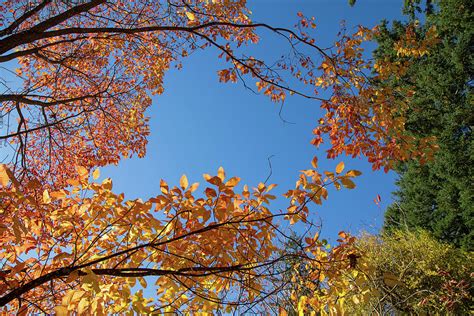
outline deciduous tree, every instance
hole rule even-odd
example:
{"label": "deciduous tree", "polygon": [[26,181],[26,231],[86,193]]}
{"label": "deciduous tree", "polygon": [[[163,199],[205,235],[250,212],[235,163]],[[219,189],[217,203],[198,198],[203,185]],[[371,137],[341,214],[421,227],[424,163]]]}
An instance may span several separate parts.
{"label": "deciduous tree", "polygon": [[[68,180],[69,187],[52,192],[35,180],[29,181],[24,191],[9,169],[2,165],[0,176],[2,188],[0,198],[2,202],[0,234],[0,304],[5,312],[58,314],[65,315],[74,311],[81,314],[192,312],[267,310],[265,304],[258,305],[288,285],[278,276],[283,273],[281,263],[292,256],[303,255],[286,251],[278,251],[278,241],[288,238],[282,221],[306,222],[310,202],[321,203],[327,196],[326,186],[332,184],[350,187],[351,179],[359,173],[351,170],[344,173],[340,166],[332,176],[324,177],[313,169],[304,171],[294,190],[288,190],[289,205],[286,211],[271,211],[270,201],[276,198],[270,192],[274,186],[261,183],[250,191],[245,185],[240,193],[236,189],[240,179],[235,176],[227,180],[223,168],[218,169],[218,176],[203,175],[209,186],[199,195],[195,194],[199,183],[189,184],[185,175],[180,180],[179,187],[170,187],[163,179],[160,184],[161,194],[146,201],[136,200],[126,201],[123,194],[113,193],[111,179],[106,179],[101,183],[89,182],[89,173],[85,167],[77,167],[77,177]],[[336,261],[324,251],[313,255],[311,260],[328,267],[341,263],[340,258]],[[94,179],[99,176],[97,168],[93,173]],[[153,299],[146,296],[154,290]]]}
{"label": "deciduous tree", "polygon": [[[391,168],[394,161],[429,155],[433,145],[429,138],[417,142],[404,131],[404,105],[393,98],[394,90],[371,85],[365,73],[374,66],[363,58],[362,44],[377,32],[362,28],[351,37],[343,32],[334,49],[321,49],[310,35],[310,29],[316,27],[314,20],[301,14],[294,30],[280,28],[252,22],[244,0],[224,1],[114,1],[98,0],[82,2],[40,1],[3,1],[1,14],[3,28],[0,32],[0,61],[16,73],[19,85],[11,85],[7,82],[0,98],[1,114],[4,121],[9,123],[7,133],[0,138],[12,145],[16,155],[12,161],[12,169],[21,181],[26,177],[44,179],[57,188],[74,174],[74,166],[79,165],[89,168],[118,162],[121,158],[136,154],[140,157],[145,155],[148,120],[144,112],[151,104],[150,94],[163,93],[163,76],[170,67],[179,65],[180,60],[197,49],[211,47],[219,51],[231,66],[218,74],[221,81],[253,80],[259,90],[276,102],[283,102],[288,94],[294,94],[320,101],[327,114],[316,122],[314,145],[322,143],[326,134],[330,145],[328,156],[333,158],[342,153],[367,156],[376,168]],[[274,63],[252,57],[246,50],[248,44],[258,42],[257,29],[276,33],[291,46],[291,53]],[[381,76],[388,71],[403,72],[406,65],[380,64],[376,71]],[[324,99],[319,97],[318,89],[329,90],[331,97]]]}

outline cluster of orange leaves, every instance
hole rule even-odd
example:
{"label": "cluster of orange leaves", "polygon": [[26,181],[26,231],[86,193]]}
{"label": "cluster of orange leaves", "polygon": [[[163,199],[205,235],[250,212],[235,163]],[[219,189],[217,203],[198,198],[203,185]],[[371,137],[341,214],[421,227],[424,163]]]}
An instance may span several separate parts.
{"label": "cluster of orange leaves", "polygon": [[[212,26],[213,22],[238,24],[245,25],[250,23],[244,1],[227,2],[199,0],[185,5],[179,1],[115,1],[111,2],[95,0],[96,5],[82,14],[71,17],[41,32],[34,29],[45,21],[53,21],[72,6],[84,5],[58,2],[47,3],[41,14],[33,15],[21,23],[12,35],[2,38],[2,45],[18,52],[8,51],[1,55],[1,62],[15,60],[20,66],[16,71],[22,85],[21,90],[24,98],[18,106],[16,101],[2,101],[2,112],[16,114],[16,107],[26,117],[18,126],[24,133],[24,152],[21,160],[31,178],[49,179],[50,184],[60,188],[75,173],[74,166],[79,165],[89,168],[117,163],[121,158],[135,156],[144,157],[149,133],[148,117],[144,114],[151,104],[150,94],[162,94],[164,73],[174,65],[180,68],[180,59],[194,51],[210,45],[204,38],[217,39],[233,42],[240,46],[243,42],[258,40],[252,28],[239,28],[223,25]],[[7,1],[2,4],[1,18],[6,24],[19,18],[32,7],[30,1]],[[9,139],[14,146],[21,143],[15,136]]]}
{"label": "cluster of orange leaves", "polygon": [[[77,177],[68,180],[68,187],[55,191],[50,191],[33,179],[22,188],[9,169],[3,165],[0,174],[2,189],[0,196],[2,200],[0,235],[1,246],[0,259],[4,263],[0,277],[0,302],[13,291],[35,283],[34,287],[22,293],[20,300],[9,300],[8,311],[18,308],[23,315],[27,313],[28,304],[24,303],[22,308],[19,302],[34,302],[36,308],[65,315],[71,312],[101,314],[128,312],[132,313],[171,312],[178,310],[209,312],[226,308],[230,311],[233,304],[255,301],[265,289],[267,274],[273,274],[273,265],[282,259],[274,256],[278,250],[274,242],[279,226],[277,218],[286,217],[293,223],[306,217],[308,198],[320,204],[320,197],[327,198],[326,184],[341,182],[350,189],[354,184],[348,179],[360,174],[352,169],[343,175],[344,164],[339,164],[335,173],[331,173],[324,179],[314,170],[305,170],[295,189],[285,193],[291,200],[288,212],[277,214],[270,212],[269,203],[276,197],[268,192],[276,186],[261,183],[251,191],[245,185],[240,194],[234,191],[240,180],[237,176],[226,180],[224,171],[221,167],[216,176],[204,175],[204,179],[211,185],[204,189],[202,197],[194,196],[198,183],[190,185],[185,175],[181,178],[179,187],[170,187],[162,180],[160,186],[161,194],[144,201],[138,200],[125,201],[123,194],[113,193],[111,179],[106,179],[101,183],[89,182],[89,172],[83,167],[77,167]],[[156,288],[154,299],[143,297],[144,288]],[[154,285],[147,284],[146,276],[157,276]],[[100,176],[97,168],[92,174],[95,180]],[[235,289],[244,290],[236,299]],[[309,182],[305,179],[310,172],[313,181]],[[137,279],[142,289],[134,289]]]}
{"label": "cluster of orange leaves", "polygon": [[[392,77],[402,77],[411,63],[408,59],[404,61],[377,60],[375,63],[365,58],[363,45],[379,34],[377,28],[371,29],[360,27],[358,31],[350,36],[342,35],[340,40],[336,44],[336,53],[320,65],[323,75],[315,80],[315,85],[332,90],[332,95],[330,99],[322,102],[322,106],[326,111],[326,115],[319,120],[319,124],[313,131],[315,137],[312,142],[316,147],[324,142],[324,135],[328,135],[331,147],[327,152],[329,158],[333,158],[343,153],[355,157],[361,155],[366,156],[375,170],[383,167],[386,172],[398,162],[416,158],[422,162],[430,160],[437,149],[436,139],[427,137],[422,139],[418,139],[408,133],[405,129],[406,112],[414,92],[408,89],[403,90],[375,84],[373,82],[382,82]],[[428,49],[437,43],[435,30],[430,30],[429,35],[422,41],[413,40],[413,32],[408,27],[406,37],[396,43],[394,48],[401,54],[418,58],[428,53]]]}

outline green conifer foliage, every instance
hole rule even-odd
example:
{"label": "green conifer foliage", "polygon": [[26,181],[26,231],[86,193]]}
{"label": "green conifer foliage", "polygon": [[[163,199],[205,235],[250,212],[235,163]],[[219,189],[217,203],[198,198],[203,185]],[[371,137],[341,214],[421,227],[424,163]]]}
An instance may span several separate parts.
{"label": "green conifer foliage", "polygon": [[403,59],[396,54],[393,45],[410,25],[414,25],[417,35],[421,39],[430,27],[435,26],[439,37],[440,42],[431,49],[429,54],[415,60],[404,78],[381,83],[396,86],[411,86],[415,94],[411,101],[406,128],[415,135],[422,137],[433,135],[437,137],[440,148],[433,160],[425,164],[412,161],[400,165],[398,169],[399,177],[397,182],[398,190],[395,194],[397,201],[389,207],[386,213],[385,228],[407,226],[411,228],[419,227],[428,230],[437,238],[468,250],[474,249],[474,146],[472,131],[474,127],[473,84],[473,64],[474,2],[467,0],[440,0],[435,2],[420,17],[412,16],[408,22],[394,22],[390,28],[386,22],[381,25],[381,34],[378,39],[379,45],[375,53],[376,58]]}

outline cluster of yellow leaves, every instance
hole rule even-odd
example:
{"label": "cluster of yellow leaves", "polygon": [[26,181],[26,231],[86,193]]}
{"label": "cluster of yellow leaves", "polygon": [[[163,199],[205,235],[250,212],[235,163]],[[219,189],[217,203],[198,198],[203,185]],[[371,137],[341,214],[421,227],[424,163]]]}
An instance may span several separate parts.
{"label": "cluster of yellow leaves", "polygon": [[[344,315],[346,311],[346,301],[351,300],[356,304],[363,300],[368,300],[373,293],[366,287],[367,283],[366,273],[368,266],[360,260],[361,254],[355,246],[356,238],[340,231],[337,246],[332,248],[324,241],[320,240],[318,235],[305,239],[306,245],[305,250],[309,259],[305,261],[303,269],[294,269],[292,281],[295,285],[290,297],[290,301],[299,315]],[[279,315],[287,315],[287,311],[282,309]]]}
{"label": "cluster of yellow leaves", "polygon": [[[392,313],[399,311],[411,313],[429,312],[458,313],[465,308],[469,308],[469,304],[472,300],[469,290],[469,277],[472,277],[472,254],[456,249],[436,240],[429,234],[423,231],[394,230],[384,235],[363,235],[357,239],[343,232],[339,233],[338,245],[329,251],[325,242],[319,240],[318,235],[313,238],[305,238],[306,250],[312,260],[306,260],[299,268],[293,270],[292,281],[295,285],[291,297],[291,311],[296,311],[301,315],[348,315]],[[287,315],[288,310],[280,309],[280,315]]]}
{"label": "cluster of yellow leaves", "polygon": [[432,26],[427,30],[425,35],[423,39],[417,38],[414,25],[410,25],[412,26],[406,28],[405,37],[399,40],[394,46],[395,51],[396,51],[398,56],[419,58],[429,53],[429,49],[440,42],[436,29],[436,26]]}
{"label": "cluster of yellow leaves", "polygon": [[355,183],[350,179],[352,178],[361,175],[361,172],[356,170],[350,170],[343,174],[345,166],[343,162],[340,162],[336,167],[335,172],[326,171],[321,175],[317,170],[318,165],[316,156],[312,161],[313,169],[302,170],[299,178],[296,182],[295,189],[289,190],[283,195],[290,199],[290,205],[287,209],[288,215],[285,217],[293,224],[301,220],[306,223],[309,212],[308,204],[310,201],[318,205],[322,205],[322,200],[328,198],[328,192],[326,188],[329,185],[334,185],[338,191],[342,186],[348,189],[352,189],[355,188]]}
{"label": "cluster of yellow leaves", "polygon": [[[21,187],[7,168],[2,164],[0,175],[2,189],[0,196],[2,200],[0,240],[1,244],[0,259],[4,263],[0,283],[0,302],[9,298],[7,311],[13,310],[19,302],[11,297],[14,291],[29,288],[20,295],[45,310],[55,309],[56,313],[65,315],[74,311],[88,314],[171,312],[178,310],[209,312],[224,308],[231,309],[233,304],[251,302],[261,295],[264,286],[266,271],[279,260],[274,242],[278,227],[273,218],[285,215],[291,224],[307,216],[306,203],[311,200],[321,203],[320,199],[327,197],[326,184],[339,183],[349,188],[354,187],[350,178],[361,174],[355,170],[342,174],[345,165],[341,162],[334,173],[327,172],[324,178],[315,171],[304,171],[295,188],[285,195],[292,200],[287,214],[273,214],[267,206],[276,197],[269,192],[276,186],[262,183],[250,190],[246,184],[239,194],[235,191],[240,179],[236,177],[227,178],[221,167],[215,176],[204,174],[204,179],[210,185],[203,190],[203,197],[194,196],[198,183],[190,184],[186,176],[182,176],[177,187],[170,187],[163,179],[160,184],[161,194],[146,200],[125,200],[124,195],[112,193],[112,180],[106,179],[101,183],[89,182],[89,171],[83,167],[76,167],[77,177],[67,180],[68,186],[56,191],[45,189],[36,179]],[[152,288],[149,276],[156,277],[153,281],[157,294],[152,298],[143,298],[143,292],[135,289],[136,281],[144,288]],[[100,177],[99,169],[92,171],[94,181]],[[317,163],[315,158],[312,165],[316,169]],[[240,297],[234,297],[237,289]],[[47,294],[48,300],[41,299]]]}
{"label": "cluster of yellow leaves", "polygon": [[[158,292],[154,303],[173,311],[186,304],[193,310],[214,310],[217,306],[210,298],[220,299],[219,294],[238,285],[249,289],[249,297],[258,295],[259,279],[251,277],[275,250],[271,242],[273,236],[272,215],[265,205],[271,197],[265,193],[272,189],[262,184],[251,193],[246,186],[240,195],[233,191],[240,179],[236,177],[225,180],[224,170],[220,168],[217,176],[203,175],[210,186],[205,189],[203,199],[192,196],[199,184],[189,185],[186,176],[181,177],[180,187],[170,187],[163,180],[160,185],[162,194],[145,201],[138,200],[124,201],[124,195],[112,193],[112,181],[108,178],[101,183],[88,183],[89,172],[83,167],[77,167],[77,178],[68,180],[69,187],[58,191],[43,190],[37,182],[26,184],[27,191],[22,192],[17,185],[11,184],[10,189],[1,191],[2,207],[0,215],[2,220],[0,260],[6,260],[4,268],[10,271],[1,277],[0,296],[50,273],[57,273],[58,277],[52,279],[54,289],[49,290],[49,284],[42,284],[23,295],[47,309],[59,304],[58,313],[64,310],[94,313],[122,312],[128,309],[133,296],[132,309],[139,313],[149,310],[136,308],[141,304],[150,308],[149,304],[138,298],[139,293],[131,292],[137,277],[132,274],[139,266],[156,271]],[[11,178],[2,165],[2,185],[6,186]],[[53,296],[46,301],[36,301],[47,292]],[[142,287],[147,287],[146,280],[138,278]],[[100,173],[95,169],[92,178],[97,179]],[[35,250],[37,255],[31,256],[30,250]],[[112,278],[119,275],[118,281]]]}

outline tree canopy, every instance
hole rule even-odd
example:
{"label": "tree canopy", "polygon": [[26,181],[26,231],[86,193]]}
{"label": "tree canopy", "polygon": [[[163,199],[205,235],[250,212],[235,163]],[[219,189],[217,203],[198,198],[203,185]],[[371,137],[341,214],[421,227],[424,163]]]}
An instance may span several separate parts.
{"label": "tree canopy", "polygon": [[[201,190],[184,175],[176,186],[161,180],[158,193],[146,200],[129,200],[114,191],[111,178],[98,182],[101,167],[134,155],[145,157],[149,129],[146,111],[151,105],[151,95],[163,93],[163,76],[171,67],[181,68],[181,61],[197,49],[214,49],[228,65],[216,74],[220,82],[241,82],[281,104],[290,96],[306,97],[324,110],[324,115],[316,119],[311,145],[327,144],[326,157],[333,159],[345,154],[353,157],[364,156],[375,169],[391,170],[403,162],[426,167],[444,145],[441,132],[415,128],[422,84],[412,80],[428,61],[435,60],[446,44],[447,29],[430,22],[422,28],[412,24],[391,30],[385,26],[372,28],[361,26],[354,31],[342,28],[332,47],[322,49],[314,37],[315,19],[298,12],[293,29],[253,22],[245,0],[88,1],[6,0],[0,3],[0,61],[16,80],[1,80],[0,112],[8,130],[0,139],[6,141],[14,155],[0,167],[0,306],[6,313],[29,314],[135,314],[190,313],[211,314],[215,312],[287,314],[278,303],[282,295],[290,294],[286,302],[301,314],[308,311],[340,314],[345,307],[344,297],[355,288],[346,280],[365,282],[365,275],[357,271],[364,253],[357,245],[355,237],[341,230],[337,244],[331,246],[319,236],[320,225],[313,222],[313,208],[328,198],[328,187],[353,189],[360,171],[348,169],[341,160],[334,170],[319,171],[316,156],[283,196],[285,207],[281,210],[272,207],[274,185],[263,181],[251,187],[241,186],[239,177],[227,177],[222,166],[215,175],[203,174],[207,186]],[[253,57],[249,50],[267,31],[288,44],[290,53],[275,62]],[[366,58],[365,45],[376,38],[381,44],[374,59]],[[296,239],[291,229],[299,225],[305,233]],[[458,99],[469,99],[465,82]],[[448,38],[464,49],[464,38]],[[292,270],[303,273],[305,278],[294,279]],[[462,126],[458,139],[471,134]],[[366,299],[367,292],[358,292],[356,300]],[[440,118],[434,116],[428,119],[440,124]],[[443,100],[443,94],[436,94],[437,100]]]}

